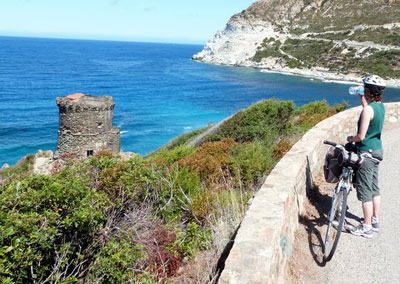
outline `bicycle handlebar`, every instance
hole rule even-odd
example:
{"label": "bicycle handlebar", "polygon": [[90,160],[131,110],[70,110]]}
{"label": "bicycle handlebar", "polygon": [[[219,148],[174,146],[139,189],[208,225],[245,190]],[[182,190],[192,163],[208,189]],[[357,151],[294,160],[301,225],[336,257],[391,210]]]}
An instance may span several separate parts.
{"label": "bicycle handlebar", "polygon": [[325,140],[326,141],[323,141],[324,144],[329,145],[335,147],[337,146],[337,143]]}

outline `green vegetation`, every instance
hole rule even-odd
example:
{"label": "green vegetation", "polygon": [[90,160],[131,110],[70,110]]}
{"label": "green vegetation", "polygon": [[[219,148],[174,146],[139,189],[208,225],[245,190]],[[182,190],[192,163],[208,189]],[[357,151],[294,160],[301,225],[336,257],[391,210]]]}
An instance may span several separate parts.
{"label": "green vegetation", "polygon": [[325,57],[329,54],[330,56],[330,52],[334,46],[332,42],[309,40],[287,39],[282,49],[284,52],[289,54],[301,61],[307,66],[312,66],[325,65],[326,61]]}
{"label": "green vegetation", "polygon": [[262,58],[275,57],[280,57],[283,55],[282,54],[279,50],[281,43],[279,40],[275,41],[275,39],[271,37],[272,38],[266,39],[268,38],[264,39],[260,46],[257,49],[257,53],[253,56],[252,60],[256,62],[261,62]]}
{"label": "green vegetation", "polygon": [[304,10],[293,17],[291,22],[292,28],[291,32],[294,33],[301,34],[307,32],[319,32],[332,31],[347,30],[359,25],[380,25],[398,22],[400,11],[400,4],[396,0],[391,3],[388,1],[379,2],[375,1],[355,1],[331,0],[329,1],[322,1],[320,7],[313,9],[308,9]]}
{"label": "green vegetation", "polygon": [[[286,1],[258,1],[239,15],[250,20],[256,18],[272,23],[276,27],[276,31],[298,35],[313,33],[308,39],[289,39],[282,43],[273,39],[265,39],[251,59],[255,62],[261,62],[265,57],[281,58],[281,64],[290,68],[306,68],[321,67],[332,72],[339,72],[343,74],[354,73],[362,75],[374,73],[386,78],[400,79],[400,65],[398,55],[398,50],[394,48],[386,51],[373,50],[372,48],[365,50],[362,45],[356,46],[352,49],[344,43],[332,42],[347,40],[362,42],[370,41],[381,45],[400,46],[400,29],[396,27],[389,28],[384,24],[398,23],[400,12],[400,1],[346,1],[342,0],[316,1],[311,0],[297,1],[288,0]],[[354,28],[358,26],[365,26],[359,29]]]}
{"label": "green vegetation", "polygon": [[400,29],[393,29],[377,28],[375,29],[369,28],[367,29],[354,31],[352,34],[350,30],[344,32],[334,33],[330,33],[316,34],[311,37],[318,38],[322,38],[332,40],[346,40],[344,39],[362,42],[369,41],[373,42],[377,44],[387,45],[400,46]]}
{"label": "green vegetation", "polygon": [[245,18],[256,18],[278,24],[278,26],[283,24],[289,28],[291,33],[300,34],[311,32],[318,32],[347,30],[359,25],[380,25],[398,22],[400,11],[400,3],[397,1],[368,1],[324,0],[320,1],[310,0],[297,1],[291,0],[285,1],[258,1],[240,14]]}
{"label": "green vegetation", "polygon": [[11,167],[1,170],[0,181],[0,185],[6,181],[6,180],[13,179],[19,177],[19,178],[27,176],[32,170],[33,168],[34,155],[27,155],[16,164],[15,166]]}
{"label": "green vegetation", "polygon": [[400,58],[400,50],[393,50],[391,51],[382,51],[376,52],[369,56],[359,59],[351,59],[350,67],[354,64],[354,69],[361,70],[365,74],[376,74],[380,75],[385,78],[400,78],[400,64],[399,66]]}
{"label": "green vegetation", "polygon": [[[313,66],[325,66],[331,63],[331,59],[332,51],[334,47],[334,43],[320,40],[310,40],[288,39],[282,44],[278,41],[268,41],[270,44],[260,46],[252,60],[260,63],[262,59],[270,56],[283,58],[287,63],[290,68],[302,68],[306,67],[309,68]],[[280,48],[284,53],[280,52]],[[291,55],[290,59],[288,55]]]}
{"label": "green vegetation", "polygon": [[[0,283],[52,282],[71,283],[85,282],[116,283],[152,283],[169,279],[176,282],[207,282],[215,271],[217,259],[237,227],[246,209],[246,203],[276,163],[305,132],[319,121],[345,108],[345,104],[330,107],[326,101],[316,102],[297,108],[292,102],[271,100],[266,100],[240,112],[222,125],[218,132],[208,137],[206,142],[196,148],[187,147],[179,143],[174,147],[165,148],[145,158],[136,156],[128,161],[123,161],[107,152],[102,152],[90,160],[69,162],[55,174],[47,176],[29,174],[32,156],[12,170],[1,171],[0,198]],[[178,274],[179,268],[185,265],[189,267]],[[190,270],[203,271],[193,276]]]}
{"label": "green vegetation", "polygon": [[211,127],[210,126],[203,128],[194,130],[190,132],[185,133],[175,138],[170,141],[165,145],[158,150],[162,150],[166,149],[167,150],[172,149],[178,146],[184,145],[185,144],[194,138],[208,130]]}
{"label": "green vegetation", "polygon": [[[374,73],[386,78],[400,78],[400,50],[378,51],[375,49],[366,49],[357,57],[355,56],[356,52],[355,48],[348,47],[344,44],[336,44],[332,41],[305,39],[288,39],[282,44],[280,44],[280,48],[285,54],[278,52],[271,54],[272,47],[276,49],[275,41],[268,40],[267,44],[264,44],[256,53],[252,60],[259,62],[266,56],[282,57],[290,68],[300,68],[323,67],[333,72],[340,72],[346,74],[350,72],[360,73],[363,75]],[[289,59],[288,55],[294,57]],[[271,48],[271,43],[274,43]]]}

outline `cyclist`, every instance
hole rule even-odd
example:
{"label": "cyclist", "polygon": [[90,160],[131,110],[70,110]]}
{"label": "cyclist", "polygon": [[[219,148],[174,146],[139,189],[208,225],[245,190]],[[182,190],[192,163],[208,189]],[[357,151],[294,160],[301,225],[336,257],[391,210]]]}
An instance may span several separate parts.
{"label": "cyclist", "polygon": [[386,84],[382,78],[376,75],[372,75],[363,79],[364,87],[364,95],[359,95],[363,108],[358,121],[358,128],[357,135],[348,137],[347,141],[352,144],[354,141],[359,154],[364,153],[369,153],[360,169],[355,173],[355,187],[357,191],[357,197],[362,203],[362,207],[364,219],[359,226],[354,228],[351,233],[358,236],[362,236],[368,238],[372,238],[374,231],[378,232],[380,228],[379,218],[381,201],[380,192],[378,185],[378,166],[383,157],[383,153],[381,137],[385,114],[385,108],[382,102],[382,97]]}

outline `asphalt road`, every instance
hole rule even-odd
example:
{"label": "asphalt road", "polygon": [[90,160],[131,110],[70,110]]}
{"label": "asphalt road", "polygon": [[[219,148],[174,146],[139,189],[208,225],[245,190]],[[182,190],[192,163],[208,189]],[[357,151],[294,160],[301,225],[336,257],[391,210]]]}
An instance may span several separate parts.
{"label": "asphalt road", "polygon": [[[363,283],[369,284],[374,283],[396,284],[400,282],[400,127],[392,129],[385,130],[383,134],[384,152],[384,160],[380,165],[379,181],[381,190],[382,201],[381,216],[381,224],[382,228],[380,233],[375,233],[373,239],[369,240],[362,237],[354,236],[348,233],[343,233],[339,242],[338,247],[331,261],[319,269],[320,276],[316,283]],[[350,192],[348,203],[349,207],[348,212],[362,218],[361,203],[357,200],[355,192]],[[352,224],[357,224],[354,220]]]}

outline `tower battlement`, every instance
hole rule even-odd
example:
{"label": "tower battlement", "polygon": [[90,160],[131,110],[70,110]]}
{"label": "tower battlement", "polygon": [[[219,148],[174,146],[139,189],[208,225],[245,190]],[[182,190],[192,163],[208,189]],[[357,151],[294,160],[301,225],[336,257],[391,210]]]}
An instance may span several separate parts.
{"label": "tower battlement", "polygon": [[102,111],[113,110],[115,104],[111,96],[94,96],[83,94],[75,94],[65,97],[57,97],[56,101],[61,111],[70,111],[75,112],[86,111],[90,110],[91,111]]}

